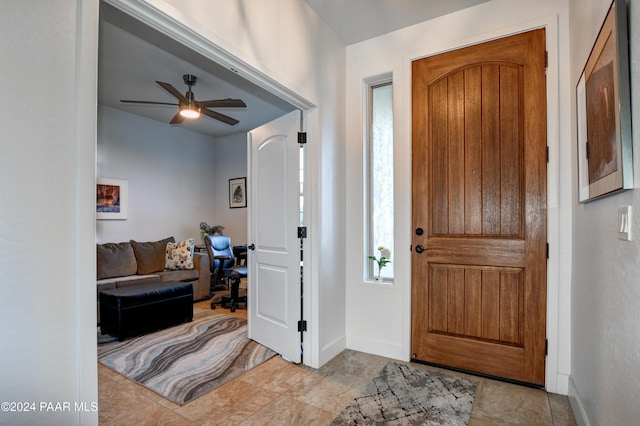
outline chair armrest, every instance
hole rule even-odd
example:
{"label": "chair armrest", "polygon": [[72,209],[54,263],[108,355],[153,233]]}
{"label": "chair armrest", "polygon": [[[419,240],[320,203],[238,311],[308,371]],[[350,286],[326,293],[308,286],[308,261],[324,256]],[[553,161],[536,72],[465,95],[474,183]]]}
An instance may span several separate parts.
{"label": "chair armrest", "polygon": [[196,252],[194,255],[194,268],[198,273],[198,280],[196,286],[198,288],[194,288],[194,300],[199,300],[208,297],[210,293],[210,289],[211,275],[209,267],[209,259],[207,254]]}

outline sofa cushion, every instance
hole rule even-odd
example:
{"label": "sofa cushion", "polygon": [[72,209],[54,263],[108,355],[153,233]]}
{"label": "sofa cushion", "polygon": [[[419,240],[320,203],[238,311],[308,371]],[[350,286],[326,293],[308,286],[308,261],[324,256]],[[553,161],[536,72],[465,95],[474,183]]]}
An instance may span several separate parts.
{"label": "sofa cushion", "polygon": [[175,241],[174,237],[169,237],[162,240],[151,242],[138,242],[131,239],[131,243],[137,262],[137,272],[133,272],[141,275],[150,274],[156,272],[163,271],[165,268],[165,257],[166,247],[168,243],[174,243]]}
{"label": "sofa cushion", "polygon": [[162,281],[158,274],[152,274],[148,275],[135,275],[128,277],[123,277],[115,283],[116,288],[121,288],[135,286],[145,284],[156,283]]}
{"label": "sofa cushion", "polygon": [[194,269],[188,270],[171,270],[157,273],[160,282],[171,281],[195,281],[199,279],[198,271]]}
{"label": "sofa cushion", "polygon": [[194,238],[192,238],[176,243],[168,243],[166,246],[166,258],[164,268],[166,270],[176,270],[193,269],[194,267],[193,257],[195,242]]}
{"label": "sofa cushion", "polygon": [[136,274],[137,268],[137,262],[130,242],[123,242],[121,243],[109,243],[97,245],[97,280],[108,278],[118,277]]}
{"label": "sofa cushion", "polygon": [[157,274],[141,275],[132,275],[121,277],[117,277],[100,280],[97,281],[98,289],[111,289],[104,286],[113,286],[110,288],[116,288],[125,287],[133,285],[137,285],[149,283],[160,282],[161,280],[158,272]]}

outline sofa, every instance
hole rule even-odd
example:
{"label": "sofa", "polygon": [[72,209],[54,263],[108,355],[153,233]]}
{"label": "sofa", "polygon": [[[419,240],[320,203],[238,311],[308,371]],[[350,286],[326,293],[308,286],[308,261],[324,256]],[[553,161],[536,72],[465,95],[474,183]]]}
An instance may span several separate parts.
{"label": "sofa", "polygon": [[208,255],[194,251],[194,240],[192,239],[176,243],[173,236],[162,240],[149,242],[140,242],[132,240],[126,242],[97,244],[97,289],[98,323],[100,319],[99,302],[100,291],[159,282],[174,281],[188,282],[193,285],[193,301],[205,299],[210,296],[210,288],[211,276]]}

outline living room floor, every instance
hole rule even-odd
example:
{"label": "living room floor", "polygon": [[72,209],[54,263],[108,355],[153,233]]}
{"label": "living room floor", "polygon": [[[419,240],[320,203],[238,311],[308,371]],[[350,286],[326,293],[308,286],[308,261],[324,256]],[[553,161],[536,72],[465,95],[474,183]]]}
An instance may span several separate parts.
{"label": "living room floor", "polygon": [[[105,425],[329,425],[333,419],[387,363],[389,359],[350,350],[346,350],[319,369],[292,364],[279,357],[274,357],[238,378],[183,406],[175,404],[98,363],[99,405],[99,424]],[[551,425],[576,425],[567,397],[521,386],[417,364],[411,366],[468,378],[478,383],[476,395],[469,425],[522,424]],[[216,312],[247,318],[246,309],[238,309],[234,312],[218,307]],[[210,310],[210,301],[194,303],[194,309]],[[355,370],[352,366],[367,367]]]}

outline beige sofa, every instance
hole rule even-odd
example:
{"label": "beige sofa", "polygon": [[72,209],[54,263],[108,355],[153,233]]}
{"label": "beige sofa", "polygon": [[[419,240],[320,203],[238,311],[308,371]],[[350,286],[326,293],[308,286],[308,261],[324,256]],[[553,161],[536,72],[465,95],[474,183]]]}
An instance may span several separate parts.
{"label": "beige sofa", "polygon": [[177,281],[190,282],[193,286],[193,301],[207,298],[210,294],[210,268],[208,256],[204,253],[193,253],[193,269],[165,269],[166,263],[166,249],[167,243],[175,243],[174,237],[170,237],[163,240],[151,242],[139,242],[132,240],[128,242],[97,244],[97,286],[98,308],[100,291],[151,283],[169,281]]}

